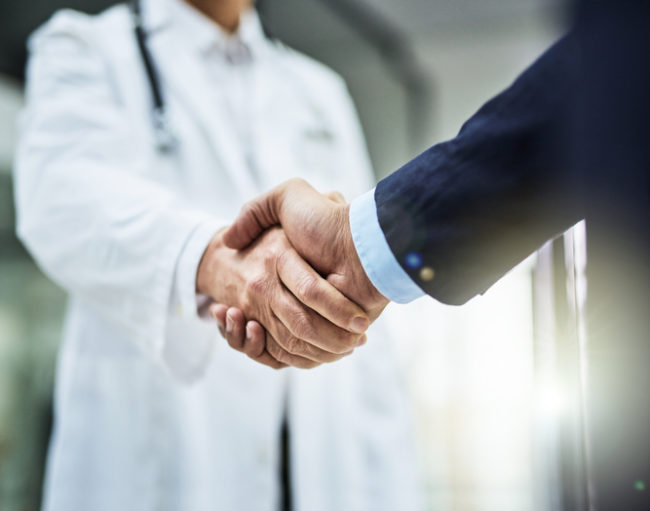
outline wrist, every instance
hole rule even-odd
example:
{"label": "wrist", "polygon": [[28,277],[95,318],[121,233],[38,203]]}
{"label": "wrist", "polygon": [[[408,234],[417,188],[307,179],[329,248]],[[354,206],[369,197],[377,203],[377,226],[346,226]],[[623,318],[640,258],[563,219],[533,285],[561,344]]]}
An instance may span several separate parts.
{"label": "wrist", "polygon": [[363,272],[362,265],[356,250],[349,222],[350,209],[350,205],[346,204],[341,208],[338,220],[339,230],[339,246],[343,247],[343,253],[346,257],[341,262],[341,264],[346,266],[348,270],[353,270],[355,275],[357,274],[359,269]]}
{"label": "wrist", "polygon": [[376,288],[366,273],[356,247],[352,233],[350,222],[350,204],[346,204],[341,209],[339,221],[340,245],[343,248],[341,261],[342,267],[341,274],[352,276],[354,285],[362,297],[364,297],[364,305],[373,309],[379,307],[383,307],[388,304],[389,300]]}
{"label": "wrist", "polygon": [[196,275],[196,291],[200,294],[215,298],[214,288],[219,272],[219,263],[222,259],[219,254],[222,254],[225,250],[229,250],[225,245],[223,241],[223,234],[226,228],[220,230],[212,237],[201,258]]}

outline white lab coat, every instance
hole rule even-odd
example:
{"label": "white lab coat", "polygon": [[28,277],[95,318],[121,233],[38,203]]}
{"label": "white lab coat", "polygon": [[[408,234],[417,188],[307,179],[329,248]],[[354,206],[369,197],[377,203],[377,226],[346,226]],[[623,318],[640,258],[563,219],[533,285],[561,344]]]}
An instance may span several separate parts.
{"label": "white lab coat", "polygon": [[257,76],[253,97],[256,171],[252,171],[234,129],[220,115],[215,93],[219,86],[205,74],[200,56],[169,10],[175,0],[149,0],[144,4],[151,51],[159,68],[173,129],[179,143],[172,155],[162,155],[154,149],[151,119],[151,98],[132,31],[132,23],[126,7],[119,5],[95,17],[63,10],[32,37],[26,106],[15,172],[19,235],[46,273],[68,291],[70,296],[56,383],[55,426],[48,463],[44,508],[48,511],[234,510],[239,511],[276,510],[278,499],[279,433],[285,402],[290,423],[294,506],[297,511],[409,510],[418,508],[417,482],[407,404],[392,345],[380,329],[371,330],[368,344],[346,360],[311,371],[272,371],[230,349],[213,325],[175,300],[175,281],[189,240],[231,221],[245,201],[285,179],[300,175],[322,190],[340,189],[351,198],[371,187],[370,170],[359,125],[343,83],[332,71],[267,39],[258,45],[253,71]]}

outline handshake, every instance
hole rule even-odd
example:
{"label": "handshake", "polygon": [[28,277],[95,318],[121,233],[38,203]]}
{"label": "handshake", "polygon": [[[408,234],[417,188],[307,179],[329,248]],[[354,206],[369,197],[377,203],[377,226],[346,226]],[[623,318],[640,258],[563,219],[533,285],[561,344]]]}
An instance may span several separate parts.
{"label": "handshake", "polygon": [[204,254],[197,273],[197,291],[211,298],[210,312],[230,346],[260,363],[276,369],[292,366],[306,369],[341,359],[366,342],[365,332],[388,304],[388,300],[378,292],[366,275],[356,251],[349,226],[349,207],[339,193],[321,194],[303,180],[294,179],[246,204],[233,224],[215,235]]}

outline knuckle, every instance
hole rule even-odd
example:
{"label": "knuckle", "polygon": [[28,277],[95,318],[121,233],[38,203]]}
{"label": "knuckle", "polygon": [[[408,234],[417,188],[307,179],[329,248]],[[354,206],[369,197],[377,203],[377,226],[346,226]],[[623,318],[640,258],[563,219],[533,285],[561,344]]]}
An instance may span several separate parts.
{"label": "knuckle", "polygon": [[298,307],[291,316],[291,325],[292,331],[296,337],[299,337],[300,339],[313,340],[317,338],[317,333],[311,320],[308,313]]}
{"label": "knuckle", "polygon": [[348,350],[344,351],[346,352],[338,353],[332,353],[328,354],[328,359],[325,361],[329,363],[335,362],[343,358],[347,352]]}
{"label": "knuckle", "polygon": [[280,271],[284,269],[291,270],[292,266],[291,250],[281,250],[277,257],[276,262],[277,267]]}
{"label": "knuckle", "polygon": [[281,350],[278,350],[277,354],[273,355],[276,360],[281,363],[289,365],[291,362],[291,357],[285,352]]}
{"label": "knuckle", "polygon": [[310,360],[300,357],[295,357],[292,361],[291,365],[297,368],[302,369],[309,369],[313,367],[314,362]]}
{"label": "knuckle", "polygon": [[319,292],[320,288],[317,282],[312,276],[301,279],[297,286],[298,299],[304,303],[308,302],[311,303],[319,300]]}
{"label": "knuckle", "polygon": [[276,343],[272,342],[267,344],[267,350],[272,357],[280,363],[285,364],[290,364],[290,355],[284,350]]}
{"label": "knuckle", "polygon": [[241,214],[242,216],[246,216],[255,213],[257,210],[257,204],[254,200],[250,200],[245,203],[244,204],[241,209]]}
{"label": "knuckle", "polygon": [[247,284],[247,293],[249,297],[248,298],[265,294],[268,288],[268,282],[266,276],[262,274],[258,274],[251,277]]}
{"label": "knuckle", "polygon": [[300,355],[305,354],[306,350],[305,347],[305,343],[296,337],[290,336],[286,341],[286,350],[290,353],[296,355]]}
{"label": "knuckle", "polygon": [[342,357],[340,355],[322,350],[310,344],[303,341],[298,341],[302,344],[300,348],[294,355],[300,356],[304,361],[305,364],[313,364],[317,365],[334,362]]}
{"label": "knuckle", "polygon": [[304,361],[301,368],[304,369],[313,369],[321,365],[321,363],[308,360]]}
{"label": "knuckle", "polygon": [[240,309],[246,318],[250,319],[254,318],[258,316],[260,311],[258,305],[260,301],[259,294],[255,294],[250,286],[246,285],[239,299],[240,301]]}
{"label": "knuckle", "polygon": [[272,268],[276,266],[281,255],[275,246],[269,246],[264,248],[263,261],[266,267]]}
{"label": "knuckle", "polygon": [[344,352],[356,346],[360,338],[360,335],[347,332],[343,331],[339,337],[340,346]]}
{"label": "knuckle", "polygon": [[359,336],[342,330],[336,335],[334,335],[329,338],[329,345],[328,349],[338,356],[338,358],[352,349],[356,347],[359,340]]}
{"label": "knuckle", "polygon": [[350,322],[358,315],[357,308],[350,302],[346,299],[341,299],[336,302],[332,307],[337,318],[346,323]]}
{"label": "knuckle", "polygon": [[340,358],[342,356],[352,349],[357,344],[355,343],[336,342],[331,345],[331,351]]}

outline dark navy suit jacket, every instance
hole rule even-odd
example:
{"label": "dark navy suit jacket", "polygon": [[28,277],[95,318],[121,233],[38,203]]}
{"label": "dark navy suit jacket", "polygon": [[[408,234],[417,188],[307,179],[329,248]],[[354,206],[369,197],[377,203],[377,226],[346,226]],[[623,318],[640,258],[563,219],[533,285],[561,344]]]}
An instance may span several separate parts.
{"label": "dark navy suit jacket", "polygon": [[[482,107],[463,127],[455,139],[436,145],[378,184],[375,194],[379,221],[388,242],[399,263],[426,292],[443,303],[461,304],[488,288],[505,273],[548,240],[584,218],[588,225],[588,336],[589,385],[587,391],[592,472],[601,510],[650,510],[650,264],[650,0],[582,1],[574,28],[517,79],[512,86]],[[413,252],[420,254],[425,264],[436,271],[433,279],[421,281],[419,272],[408,267],[405,256]]]}

